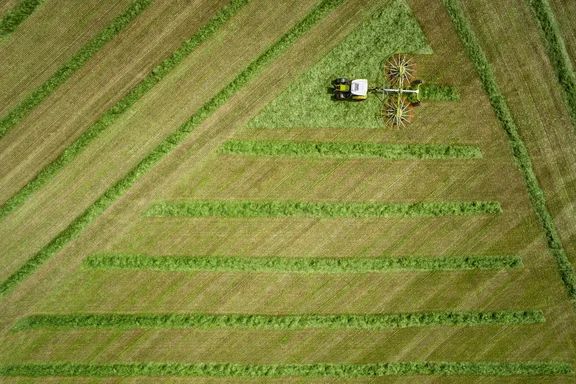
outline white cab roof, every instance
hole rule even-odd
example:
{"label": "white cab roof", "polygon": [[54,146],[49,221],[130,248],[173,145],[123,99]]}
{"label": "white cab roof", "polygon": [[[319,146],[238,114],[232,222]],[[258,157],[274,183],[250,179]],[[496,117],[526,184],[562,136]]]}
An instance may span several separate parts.
{"label": "white cab roof", "polygon": [[351,94],[354,95],[363,96],[367,95],[368,89],[368,81],[365,79],[356,79],[351,82]]}

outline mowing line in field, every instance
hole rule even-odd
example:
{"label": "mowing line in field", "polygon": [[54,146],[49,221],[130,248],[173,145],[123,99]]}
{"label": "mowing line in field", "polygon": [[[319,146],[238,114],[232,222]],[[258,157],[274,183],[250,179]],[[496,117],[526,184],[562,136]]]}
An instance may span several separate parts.
{"label": "mowing line in field", "polygon": [[198,257],[182,256],[158,256],[114,254],[94,254],[84,260],[82,267],[92,269],[154,270],[159,271],[179,271],[258,272],[294,273],[371,273],[405,271],[445,271],[468,270],[485,270],[524,267],[520,256],[476,256],[409,257],[349,258],[287,257],[229,257],[207,256]]}
{"label": "mowing line in field", "polygon": [[379,158],[389,160],[437,160],[460,159],[476,159],[483,158],[479,146],[460,145],[422,144],[392,144],[370,143],[322,142],[261,141],[243,141],[231,140],[224,143],[219,152],[223,154],[258,156],[296,157],[319,158]]}
{"label": "mowing line in field", "polygon": [[254,201],[185,201],[183,202],[159,202],[152,205],[143,215],[150,217],[216,217],[239,218],[274,217],[336,218],[391,218],[457,216],[463,216],[485,214],[500,214],[503,210],[498,202],[488,201],[424,203],[337,203],[315,202],[273,201],[262,202]]}
{"label": "mowing line in field", "polygon": [[547,48],[549,58],[561,88],[573,126],[576,130],[576,75],[569,55],[566,48],[560,29],[548,0],[529,0],[529,3],[538,22]]}
{"label": "mowing line in field", "polygon": [[146,77],[105,113],[67,148],[63,152],[59,157],[46,167],[21,189],[0,207],[0,220],[25,202],[31,195],[42,187],[67,165],[73,161],[91,142],[99,136],[118,119],[200,45],[210,37],[235,14],[241,8],[250,0],[233,0],[195,33],[191,38],[186,41],[167,58],[154,68],[152,72]]}
{"label": "mowing line in field", "polygon": [[[10,9],[0,21],[0,37],[7,35],[15,31],[17,27],[27,19],[37,8],[45,0],[23,0],[14,7],[15,8]],[[2,136],[0,133],[0,137]]]}
{"label": "mowing line in field", "polygon": [[115,376],[126,377],[149,376],[189,376],[270,378],[281,377],[317,377],[350,378],[389,376],[430,375],[448,376],[457,375],[486,376],[506,376],[519,375],[533,376],[569,375],[574,373],[571,364],[560,362],[406,362],[363,364],[334,364],[328,363],[306,364],[276,364],[254,365],[222,363],[199,363],[193,364],[177,363],[145,362],[139,363],[95,364],[49,363],[0,365],[0,376],[12,376],[45,377],[52,376],[75,377],[106,377]]}
{"label": "mowing line in field", "polygon": [[138,164],[121,179],[112,186],[79,216],[21,267],[0,284],[0,298],[4,296],[37,270],[41,265],[65,247],[68,243],[81,235],[85,228],[128,190],[142,176],[171,152],[175,148],[199,125],[223,105],[237,92],[254,78],[261,71],[293,44],[296,40],[324,18],[337,6],[346,0],[322,0],[303,18],[299,21],[285,34],[271,45],[258,57],[253,61],[230,83],[222,89],[183,124],[165,139]]}
{"label": "mowing line in field", "polygon": [[497,118],[506,133],[518,167],[527,187],[529,196],[534,210],[542,226],[547,239],[548,249],[556,261],[561,278],[574,305],[576,306],[576,274],[564,250],[553,219],[546,206],[545,196],[535,174],[529,153],[519,133],[508,106],[497,84],[495,75],[477,38],[461,8],[458,0],[443,0],[444,5],[469,56],[478,73],[482,84],[489,97],[490,102],[495,112]]}
{"label": "mowing line in field", "polygon": [[315,328],[334,329],[355,329],[376,330],[394,328],[447,326],[472,326],[502,324],[528,324],[543,323],[545,319],[541,311],[465,312],[408,313],[404,314],[350,314],[328,315],[279,315],[229,314],[82,314],[56,315],[34,315],[21,319],[12,329],[13,331],[46,328],[64,330],[84,328],[96,329],[111,328],[117,329],[134,328],[227,328],[257,330],[299,330]]}
{"label": "mowing line in field", "polygon": [[4,117],[0,119],[0,138],[2,137],[15,126],[36,107],[77,71],[107,43],[111,40],[151,4],[152,0],[134,0],[125,11],[118,16],[89,42],[85,45],[56,71],[55,73],[36,89],[22,102]]}
{"label": "mowing line in field", "polygon": [[460,101],[460,95],[457,89],[453,87],[449,86],[445,86],[432,84],[423,84],[420,88],[420,95],[422,100],[437,101]]}

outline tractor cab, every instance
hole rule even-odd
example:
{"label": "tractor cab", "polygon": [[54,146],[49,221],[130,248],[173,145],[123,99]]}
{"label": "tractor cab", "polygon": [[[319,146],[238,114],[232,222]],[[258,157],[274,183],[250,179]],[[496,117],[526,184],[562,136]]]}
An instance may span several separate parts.
{"label": "tractor cab", "polygon": [[361,101],[366,99],[368,94],[368,81],[365,79],[357,79],[351,81],[345,78],[338,78],[333,82],[334,90],[334,95],[335,99],[339,101],[349,99],[357,101]]}

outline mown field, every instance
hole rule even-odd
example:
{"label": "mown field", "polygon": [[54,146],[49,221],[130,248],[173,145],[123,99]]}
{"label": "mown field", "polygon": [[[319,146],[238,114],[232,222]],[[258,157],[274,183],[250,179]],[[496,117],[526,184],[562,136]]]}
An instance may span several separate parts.
{"label": "mown field", "polygon": [[[570,2],[517,0],[503,10],[497,3],[466,0],[200,0],[64,1],[0,1],[0,133],[0,382],[318,382],[407,382],[573,382],[576,376],[576,229],[575,221],[576,125],[573,117],[574,33]],[[361,77],[380,84],[384,60],[398,52],[413,54],[426,88],[414,121],[406,128],[390,128],[379,119],[381,101],[374,95],[361,104],[332,102],[326,88],[336,76]]]}

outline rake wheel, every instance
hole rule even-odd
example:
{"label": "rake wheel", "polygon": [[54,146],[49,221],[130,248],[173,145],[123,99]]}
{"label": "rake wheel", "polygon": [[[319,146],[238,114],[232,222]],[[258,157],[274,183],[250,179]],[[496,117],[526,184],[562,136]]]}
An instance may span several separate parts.
{"label": "rake wheel", "polygon": [[397,127],[404,127],[413,120],[414,114],[413,106],[411,104],[406,98],[402,97],[396,98],[390,98],[383,108],[382,113],[382,117],[389,125]]}
{"label": "rake wheel", "polygon": [[385,66],[385,75],[392,86],[402,88],[406,85],[410,84],[415,78],[417,70],[417,66],[414,59],[404,54],[397,54],[388,60]]}

